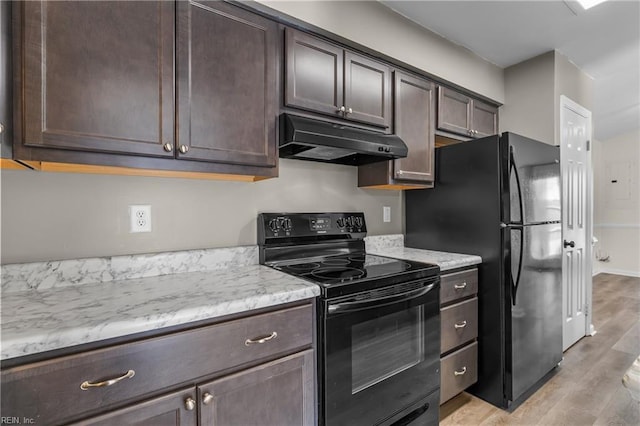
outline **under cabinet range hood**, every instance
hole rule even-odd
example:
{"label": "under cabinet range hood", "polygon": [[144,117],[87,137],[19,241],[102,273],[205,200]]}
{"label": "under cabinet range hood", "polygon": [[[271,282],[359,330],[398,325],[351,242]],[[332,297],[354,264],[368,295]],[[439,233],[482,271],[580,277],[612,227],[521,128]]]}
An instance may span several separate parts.
{"label": "under cabinet range hood", "polygon": [[408,153],[408,149],[404,142],[397,136],[363,130],[353,127],[283,113],[280,117],[280,137],[279,154],[280,158],[289,158],[349,165],[360,165],[406,157]]}

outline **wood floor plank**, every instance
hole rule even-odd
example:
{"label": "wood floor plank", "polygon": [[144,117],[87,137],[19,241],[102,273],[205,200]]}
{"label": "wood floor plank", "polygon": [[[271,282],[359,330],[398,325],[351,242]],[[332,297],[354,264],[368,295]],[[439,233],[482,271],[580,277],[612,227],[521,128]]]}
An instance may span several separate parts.
{"label": "wood floor plank", "polygon": [[626,277],[609,274],[598,274],[593,280],[593,322],[597,331],[595,336],[583,338],[564,353],[564,358],[553,377],[524,402],[512,412],[501,410],[471,395],[464,393],[454,398],[440,408],[440,425],[452,426],[542,425],[546,426],[621,425],[640,425],[640,402],[633,400],[621,382],[622,375],[640,353],[640,278]]}

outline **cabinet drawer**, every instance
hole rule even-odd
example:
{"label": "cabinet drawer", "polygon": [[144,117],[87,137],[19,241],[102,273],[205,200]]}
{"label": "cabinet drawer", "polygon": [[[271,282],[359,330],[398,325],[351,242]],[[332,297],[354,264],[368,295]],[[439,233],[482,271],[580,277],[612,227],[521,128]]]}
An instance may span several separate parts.
{"label": "cabinet drawer", "polygon": [[475,298],[441,309],[441,354],[476,338],[478,334],[477,317],[478,319],[478,299]]}
{"label": "cabinet drawer", "polygon": [[477,381],[477,342],[474,343],[441,359],[441,378],[440,401],[441,404],[450,399]]}
{"label": "cabinet drawer", "polygon": [[473,269],[450,274],[442,275],[441,278],[440,303],[443,304],[453,301],[457,299],[476,294],[478,290],[478,273],[477,269]]}
{"label": "cabinet drawer", "polygon": [[[189,383],[196,378],[214,374],[219,371],[257,363],[284,353],[311,346],[312,342],[313,319],[311,304],[288,309],[262,314],[168,335],[17,367],[2,371],[2,399],[3,415],[12,416],[46,419],[46,424],[55,424],[68,419],[76,418],[82,414],[108,409],[123,402],[170,387]],[[80,385],[86,381],[93,383],[121,377],[131,370],[135,372],[132,377],[124,378],[111,386],[97,387],[82,390]]]}

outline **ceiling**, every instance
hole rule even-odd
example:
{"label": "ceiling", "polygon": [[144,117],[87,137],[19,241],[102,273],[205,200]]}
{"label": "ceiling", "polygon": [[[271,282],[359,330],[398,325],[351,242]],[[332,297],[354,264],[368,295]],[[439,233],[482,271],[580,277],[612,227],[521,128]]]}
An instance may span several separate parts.
{"label": "ceiling", "polygon": [[604,141],[640,128],[640,0],[610,0],[585,11],[573,0],[526,1],[522,0],[500,1],[399,1],[381,0],[383,4],[419,24],[455,43],[463,46],[492,63],[505,68],[554,49],[565,55],[572,62],[594,79],[594,104],[592,109],[595,140]]}

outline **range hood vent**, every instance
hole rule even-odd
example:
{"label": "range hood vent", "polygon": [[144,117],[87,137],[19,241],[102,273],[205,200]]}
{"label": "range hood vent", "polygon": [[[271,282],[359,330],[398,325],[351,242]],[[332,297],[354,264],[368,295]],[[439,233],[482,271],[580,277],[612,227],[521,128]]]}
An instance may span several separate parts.
{"label": "range hood vent", "polygon": [[349,165],[360,165],[406,157],[408,153],[407,145],[397,136],[363,130],[353,127],[287,114],[282,114],[280,118],[280,139],[279,154],[280,158],[290,158]]}

